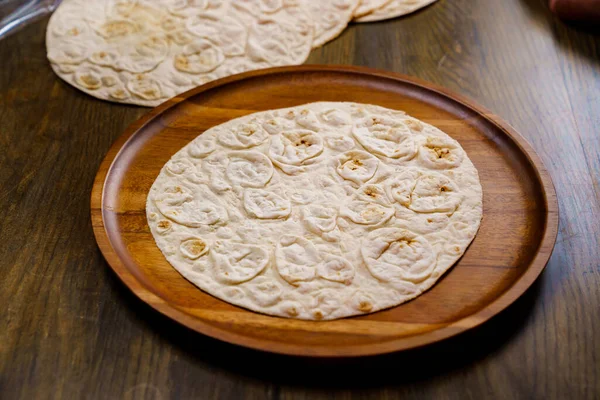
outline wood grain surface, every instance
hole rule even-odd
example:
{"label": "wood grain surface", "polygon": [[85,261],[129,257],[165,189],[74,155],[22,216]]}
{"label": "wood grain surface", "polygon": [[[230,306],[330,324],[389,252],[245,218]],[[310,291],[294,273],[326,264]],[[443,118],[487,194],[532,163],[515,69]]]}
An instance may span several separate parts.
{"label": "wood grain surface", "polygon": [[414,75],[472,98],[505,120],[526,137],[545,164],[555,184],[560,208],[560,234],[551,260],[538,282],[515,304],[477,330],[433,346],[406,354],[339,362],[319,362],[263,354],[208,339],[161,316],[131,295],[108,267],[96,245],[89,216],[89,195],[98,166],[115,139],[147,109],[104,103],[78,92],[54,76],[45,58],[44,39],[45,20],[0,41],[0,305],[0,398],[5,399],[98,399],[107,398],[188,399],[442,399],[597,399],[600,394],[600,163],[600,39],[597,33],[577,30],[553,18],[542,0],[443,0],[407,18],[382,23],[353,25],[337,40],[313,52],[309,62],[363,65]]}
{"label": "wood grain surface", "polygon": [[[373,355],[416,348],[456,335],[481,324],[508,306],[526,291],[543,270],[551,254],[558,230],[558,207],[553,186],[544,166],[525,140],[490,112],[441,88],[399,74],[359,67],[318,65],[277,68],[251,72],[221,80],[185,93],[165,103],[131,125],[113,145],[101,165],[91,194],[91,214],[94,232],[100,248],[108,263],[127,286],[143,301],[162,313],[199,332],[234,344],[275,353],[301,356],[338,357]],[[484,217],[476,238],[458,262],[433,288],[409,303],[370,315],[325,322],[303,321],[266,316],[233,306],[199,290],[173,269],[157,247],[146,220],[146,200],[152,184],[170,157],[207,129],[252,112],[295,106],[316,101],[360,101],[403,111],[444,131],[461,144],[478,171],[484,193],[483,206]]]}

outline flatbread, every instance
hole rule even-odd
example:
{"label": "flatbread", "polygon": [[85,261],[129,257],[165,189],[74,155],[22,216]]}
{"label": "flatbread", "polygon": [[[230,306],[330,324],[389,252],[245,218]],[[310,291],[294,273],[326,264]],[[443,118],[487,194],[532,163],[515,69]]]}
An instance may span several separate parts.
{"label": "flatbread", "polygon": [[392,0],[361,0],[359,5],[354,12],[354,18],[358,18],[370,13],[379,8],[383,7],[385,4],[390,2]]}
{"label": "flatbread", "polygon": [[207,130],[173,156],[161,170],[147,197],[147,219],[154,239],[169,263],[187,279],[204,291],[227,302],[258,312],[276,316],[312,320],[328,320],[373,312],[400,304],[416,297],[431,287],[463,254],[478,231],[482,214],[482,190],[477,171],[458,142],[436,128],[398,111],[364,104],[321,102],[285,109],[262,112],[235,119]]}
{"label": "flatbread", "polygon": [[310,17],[314,23],[315,29],[314,39],[312,49],[317,48],[334,39],[341,34],[348,24],[354,18],[354,12],[358,6],[360,0],[334,0],[322,2],[318,1],[305,0],[305,4],[309,13]]}
{"label": "flatbread", "polygon": [[[155,106],[180,93],[215,79],[244,71],[276,66],[302,64],[309,55],[313,41],[314,27],[303,5],[291,0],[277,2],[256,0],[257,6],[273,4],[266,12],[252,15],[245,12],[228,0],[95,0],[91,2],[84,0],[65,0],[54,13],[48,25],[46,38],[48,57],[55,72],[64,80],[79,89],[100,99],[146,106]],[[235,4],[252,3],[251,0],[235,0]]]}
{"label": "flatbread", "polygon": [[356,22],[372,22],[395,18],[409,14],[427,6],[438,0],[393,0],[383,6],[365,15],[354,20]]}

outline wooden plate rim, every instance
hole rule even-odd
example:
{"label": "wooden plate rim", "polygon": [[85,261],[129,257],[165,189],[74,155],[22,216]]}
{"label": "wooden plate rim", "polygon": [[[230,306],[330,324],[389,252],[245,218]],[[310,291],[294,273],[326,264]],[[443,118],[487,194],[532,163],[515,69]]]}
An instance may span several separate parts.
{"label": "wooden plate rim", "polygon": [[[280,67],[248,72],[220,79],[190,90],[171,99],[150,111],[128,127],[124,133],[114,142],[101,164],[95,179],[91,195],[91,212],[93,231],[100,250],[114,272],[136,296],[156,310],[183,325],[200,333],[229,343],[269,352],[295,356],[330,357],[370,356],[418,348],[459,334],[480,325],[506,308],[521,296],[533,283],[544,269],[551,255],[558,232],[558,205],[555,190],[551,179],[541,160],[527,141],[507,123],[483,107],[464,97],[448,90],[420,79],[392,72],[363,67],[336,65],[304,65],[288,67]],[[514,142],[529,161],[541,186],[547,211],[545,227],[537,253],[526,271],[499,297],[475,313],[436,330],[413,336],[404,337],[382,343],[345,347],[343,353],[324,346],[313,346],[309,349],[305,346],[252,338],[214,327],[188,314],[158,297],[137,280],[120,259],[111,242],[104,223],[106,210],[103,203],[105,183],[120,152],[139,130],[163,112],[188,98],[217,87],[255,77],[297,72],[327,72],[373,76],[410,84],[437,94],[470,109],[495,125]]]}

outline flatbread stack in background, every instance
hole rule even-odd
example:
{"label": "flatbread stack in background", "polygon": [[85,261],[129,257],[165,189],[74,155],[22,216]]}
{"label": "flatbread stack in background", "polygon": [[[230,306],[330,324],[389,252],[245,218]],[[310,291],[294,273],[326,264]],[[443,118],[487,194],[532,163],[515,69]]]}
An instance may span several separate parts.
{"label": "flatbread stack in background", "polygon": [[64,0],[52,16],[48,25],[46,39],[48,57],[55,72],[63,79],[84,92],[104,100],[148,106],[156,106],[171,97],[212,80],[246,71],[278,66],[303,64],[309,56],[311,49],[319,47],[338,36],[353,19],[360,22],[389,18],[407,13],[429,4],[431,0],[231,0]]}
{"label": "flatbread stack in background", "polygon": [[[51,18],[47,32],[48,57],[56,73],[63,79],[91,95],[106,100],[150,106],[154,106],[173,96],[214,79],[245,71],[273,66],[300,64],[309,56],[313,41],[313,25],[304,7],[292,5],[261,9],[257,1],[159,0],[96,0],[92,2],[84,0],[65,0]],[[256,16],[249,13],[258,9]]]}
{"label": "flatbread stack in background", "polygon": [[165,165],[149,191],[146,206],[148,223],[156,243],[170,264],[187,279],[206,292],[232,304],[270,315],[311,320],[327,320],[373,312],[400,304],[418,296],[431,287],[463,254],[477,233],[482,216],[482,190],[477,170],[459,143],[440,130],[398,111],[364,104],[321,102],[291,108],[260,112],[232,120],[207,130],[174,155]]}

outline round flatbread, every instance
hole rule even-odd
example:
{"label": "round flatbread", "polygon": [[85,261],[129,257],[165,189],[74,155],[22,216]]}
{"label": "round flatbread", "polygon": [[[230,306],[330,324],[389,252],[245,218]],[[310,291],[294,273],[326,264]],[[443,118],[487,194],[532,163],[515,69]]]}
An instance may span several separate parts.
{"label": "round flatbread", "polygon": [[305,0],[305,4],[311,18],[314,23],[315,29],[314,38],[312,48],[317,48],[334,39],[341,34],[353,17],[360,0],[333,0],[325,2]]}
{"label": "round flatbread", "polygon": [[358,6],[354,12],[354,18],[358,18],[370,13],[379,8],[383,7],[385,4],[390,2],[392,0],[361,0]]}
{"label": "round flatbread", "polygon": [[323,102],[258,113],[235,119],[206,131],[174,155],[161,171],[151,188],[147,200],[147,218],[154,239],[169,263],[187,279],[208,293],[230,303],[268,315],[311,320],[328,320],[373,312],[403,303],[425,292],[461,257],[477,233],[482,216],[482,190],[477,171],[460,144],[445,133],[400,111],[364,104]]}
{"label": "round flatbread", "polygon": [[[244,71],[276,66],[302,64],[309,55],[313,41],[314,27],[303,5],[294,1],[241,0],[124,0],[65,0],[54,13],[48,25],[46,39],[48,57],[55,72],[68,83],[91,95],[104,100],[148,106],[155,106],[178,94],[215,79]],[[253,15],[240,7],[241,3],[249,4],[251,9],[264,10]]]}
{"label": "round flatbread", "polygon": [[395,18],[409,14],[427,6],[438,0],[392,0],[383,6],[354,20],[356,22],[372,22]]}

